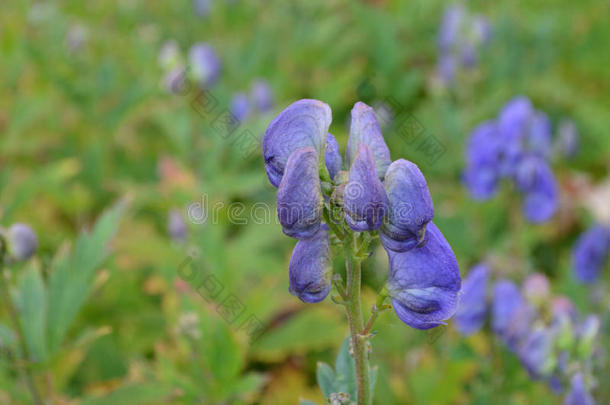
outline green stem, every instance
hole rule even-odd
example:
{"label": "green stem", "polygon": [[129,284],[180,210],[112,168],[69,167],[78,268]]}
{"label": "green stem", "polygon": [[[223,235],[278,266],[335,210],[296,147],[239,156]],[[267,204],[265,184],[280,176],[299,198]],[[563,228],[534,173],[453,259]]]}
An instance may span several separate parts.
{"label": "green stem", "polygon": [[0,237],[0,300],[4,302],[12,322],[14,326],[23,356],[23,362],[16,361],[17,367],[23,378],[30,392],[35,405],[43,405],[43,403],[36,387],[29,365],[29,361],[30,357],[24,334],[15,308],[10,297],[4,274],[4,266],[5,246],[4,241]]}
{"label": "green stem", "polygon": [[350,330],[355,367],[357,384],[357,405],[371,405],[369,374],[369,364],[366,340],[362,333],[364,329],[360,298],[361,280],[361,264],[360,260],[356,258],[357,247],[355,234],[349,231],[344,240],[344,245],[346,253],[346,263],[347,283],[346,288],[348,297],[346,304],[346,309]]}

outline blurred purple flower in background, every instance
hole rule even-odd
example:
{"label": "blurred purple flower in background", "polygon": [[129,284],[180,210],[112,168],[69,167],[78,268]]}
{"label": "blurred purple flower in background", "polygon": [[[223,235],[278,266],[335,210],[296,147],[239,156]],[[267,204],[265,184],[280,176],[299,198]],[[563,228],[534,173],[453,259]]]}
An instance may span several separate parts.
{"label": "blurred purple flower in background", "polygon": [[563,405],[596,405],[593,399],[586,388],[582,374],[578,373],[579,374],[574,375],[571,382],[571,387],[569,392],[566,396],[564,400]]}
{"label": "blurred purple flower in background", "polygon": [[29,225],[21,223],[15,223],[9,227],[6,235],[7,249],[9,258],[14,261],[19,262],[27,260],[34,255],[38,247],[38,240],[36,235],[32,228]]}
{"label": "blurred purple flower in background", "polygon": [[481,48],[489,42],[491,30],[487,21],[483,16],[470,14],[460,2],[447,7],[443,16],[439,29],[438,39],[439,59],[437,70],[438,77],[444,85],[450,85],[455,83],[456,75],[463,69],[470,69],[476,66],[479,58],[478,54]]}
{"label": "blurred purple flower in background", "polygon": [[557,209],[559,196],[558,185],[549,163],[552,152],[552,131],[551,124],[546,114],[535,110],[528,98],[519,96],[512,99],[504,105],[495,121],[487,121],[474,128],[469,137],[466,148],[466,166],[463,177],[463,181],[472,197],[479,200],[485,200],[491,198],[497,190],[500,178],[512,179],[524,196],[522,207],[523,214],[530,222],[537,223],[547,221],[553,216]]}
{"label": "blurred purple flower in background", "polygon": [[464,278],[458,306],[454,319],[456,329],[461,333],[465,335],[470,335],[475,333],[480,330],[484,323],[488,312],[487,293],[490,275],[489,268],[484,264],[478,264],[471,269],[468,275]]}
{"label": "blurred purple flower in background", "polygon": [[572,157],[577,153],[579,144],[579,135],[575,124],[572,120],[565,118],[560,121],[557,129],[556,148],[558,153],[567,157]]}
{"label": "blurred purple flower in background", "polygon": [[245,93],[239,92],[234,95],[231,100],[230,105],[230,110],[233,115],[237,120],[237,121],[242,122],[246,120],[250,114],[251,108],[250,101]]}
{"label": "blurred purple flower in background", "polygon": [[189,49],[189,61],[190,73],[195,81],[202,86],[211,86],[216,82],[220,74],[221,64],[220,59],[213,47],[209,44],[205,43],[196,43]]}
{"label": "blurred purple flower in background", "polygon": [[264,79],[256,79],[252,84],[250,91],[250,98],[255,108],[261,113],[265,113],[269,111],[273,108],[273,93],[271,88],[268,82]]}
{"label": "blurred purple flower in background", "polygon": [[578,239],[573,249],[572,256],[573,269],[577,280],[584,283],[594,283],[598,278],[601,270],[608,261],[610,250],[610,227],[595,224],[583,233]]}
{"label": "blurred purple flower in background", "polygon": [[195,11],[196,14],[201,17],[207,17],[209,14],[211,6],[211,0],[193,0],[193,7]]}
{"label": "blurred purple flower in background", "polygon": [[187,233],[187,227],[181,214],[179,210],[175,209],[171,209],[168,216],[168,223],[167,225],[168,233],[172,240],[178,242],[182,242],[186,239]]}

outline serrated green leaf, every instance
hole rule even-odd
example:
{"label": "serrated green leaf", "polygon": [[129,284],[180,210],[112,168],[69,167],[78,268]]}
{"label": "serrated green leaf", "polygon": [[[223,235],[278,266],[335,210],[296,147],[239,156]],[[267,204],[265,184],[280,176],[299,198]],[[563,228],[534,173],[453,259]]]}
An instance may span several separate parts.
{"label": "serrated green leaf", "polygon": [[95,276],[95,272],[103,262],[107,254],[107,245],[117,229],[120,218],[125,207],[123,203],[118,203],[100,217],[91,233],[81,233],[71,254],[55,262],[55,266],[51,271],[49,282],[49,308],[47,316],[49,328],[47,332],[49,348],[52,353],[58,348],[66,334],[72,322],[83,305],[91,290]]}
{"label": "serrated green leaf", "polygon": [[47,353],[46,336],[45,332],[46,328],[47,292],[45,286],[38,269],[35,265],[30,264],[25,270],[18,284],[18,293],[16,297],[16,305],[20,310],[20,320],[28,349],[30,353],[30,361],[35,362],[43,362],[46,358]]}
{"label": "serrated green leaf", "polygon": [[319,386],[322,391],[325,398],[327,398],[331,393],[336,392],[335,381],[335,374],[331,367],[327,364],[320,361],[317,365],[316,376],[317,382]]}

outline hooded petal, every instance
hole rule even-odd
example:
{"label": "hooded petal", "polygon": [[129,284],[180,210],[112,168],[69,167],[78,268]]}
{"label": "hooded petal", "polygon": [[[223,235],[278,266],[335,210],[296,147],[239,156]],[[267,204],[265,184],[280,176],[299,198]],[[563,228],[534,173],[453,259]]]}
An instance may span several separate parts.
{"label": "hooded petal", "polygon": [[342,170],[342,158],[339,150],[339,146],[335,138],[332,134],[328,133],[327,135],[325,157],[325,163],[330,175],[331,179],[334,179],[337,173]]}
{"label": "hooded petal", "polygon": [[351,112],[351,123],[346,152],[346,164],[349,169],[355,160],[360,143],[367,145],[371,151],[373,156],[379,179],[383,180],[386,171],[391,162],[389,150],[385,142],[378,122],[374,111],[371,107],[361,102],[357,102],[354,106]]}
{"label": "hooded petal", "polygon": [[380,237],[382,242],[387,249],[402,251],[415,247],[419,243],[423,241],[423,234],[425,227],[432,219],[434,215],[434,209],[428,186],[422,173],[416,165],[404,159],[399,159],[391,164],[386,173],[384,184],[389,203],[389,211],[380,231]]}
{"label": "hooded petal", "polygon": [[279,220],[286,235],[300,239],[306,239],[312,236],[318,231],[321,221],[323,200],[318,172],[318,155],[313,147],[304,147],[295,150],[290,156],[286,165],[285,174],[279,186],[277,196],[277,211]]}
{"label": "hooded petal", "polygon": [[295,149],[306,146],[313,147],[319,155],[323,155],[328,129],[331,122],[331,111],[328,105],[318,100],[304,99],[293,103],[281,112],[270,124],[266,131],[263,141],[263,153],[265,161],[265,169],[271,183],[277,187],[280,183],[284,174],[286,163],[290,155]]}
{"label": "hooded petal", "polygon": [[577,279],[584,283],[591,283],[597,280],[600,272],[604,265],[608,261],[610,246],[610,229],[600,225],[594,225],[580,236],[576,243],[572,254],[572,258],[574,273]]}
{"label": "hooded petal", "polygon": [[448,319],[455,313],[461,284],[458,265],[454,253],[438,228],[431,222],[428,226],[428,241],[424,246],[400,253],[389,251],[390,267],[388,287],[394,309],[399,318],[411,327],[424,330],[443,324]]}
{"label": "hooded petal", "polygon": [[328,295],[331,286],[330,277],[332,273],[330,255],[328,225],[322,225],[316,234],[311,238],[298,241],[294,249],[289,263],[290,293],[296,296],[304,302],[314,303],[322,301]]}
{"label": "hooded petal", "polygon": [[489,280],[489,268],[484,264],[480,264],[473,267],[467,277],[464,279],[458,307],[454,319],[456,328],[461,334],[468,335],[475,333],[480,330],[484,323],[488,311],[486,299]]}
{"label": "hooded petal", "polygon": [[582,374],[578,373],[572,379],[571,384],[571,388],[569,392],[566,396],[564,400],[563,405],[596,405],[592,397],[586,388]]}
{"label": "hooded petal", "polygon": [[355,160],[349,172],[349,176],[344,193],[344,208],[346,221],[351,228],[356,231],[365,231],[374,230],[379,228],[386,213],[388,208],[388,200],[383,185],[379,179],[376,170],[372,152],[365,144],[360,144]]}

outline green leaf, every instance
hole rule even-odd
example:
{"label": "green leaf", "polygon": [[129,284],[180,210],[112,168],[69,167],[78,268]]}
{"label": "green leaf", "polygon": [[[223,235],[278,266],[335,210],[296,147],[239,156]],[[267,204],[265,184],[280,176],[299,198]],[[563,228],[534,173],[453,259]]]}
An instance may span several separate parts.
{"label": "green leaf", "polygon": [[149,383],[147,384],[126,386],[121,387],[109,394],[103,396],[87,397],[81,403],[81,405],[125,405],[156,404],[161,403],[163,398],[168,398],[172,393],[171,387],[164,386],[157,383]]}
{"label": "green leaf", "polygon": [[102,264],[107,254],[107,245],[117,230],[119,221],[125,207],[125,203],[118,203],[100,217],[91,233],[81,233],[71,254],[59,259],[52,270],[49,281],[48,332],[49,349],[53,352],[59,347],[70,326],[89,294],[95,278],[95,272]]}
{"label": "green leaf", "polygon": [[16,297],[16,305],[20,310],[20,321],[25,337],[26,342],[32,362],[43,362],[46,358],[47,353],[46,336],[45,332],[46,328],[47,292],[38,269],[35,265],[30,264],[24,272],[18,283],[18,294]]}
{"label": "green leaf", "polygon": [[335,366],[337,387],[338,391],[335,392],[344,392],[350,394],[351,398],[356,398],[357,384],[356,380],[355,363],[353,357],[349,354],[350,337],[346,337],[344,341],[337,357]]}
{"label": "green leaf", "polygon": [[316,376],[318,385],[322,391],[325,398],[326,398],[332,393],[336,392],[335,383],[335,374],[331,367],[327,364],[322,362],[318,362],[317,367]]}

